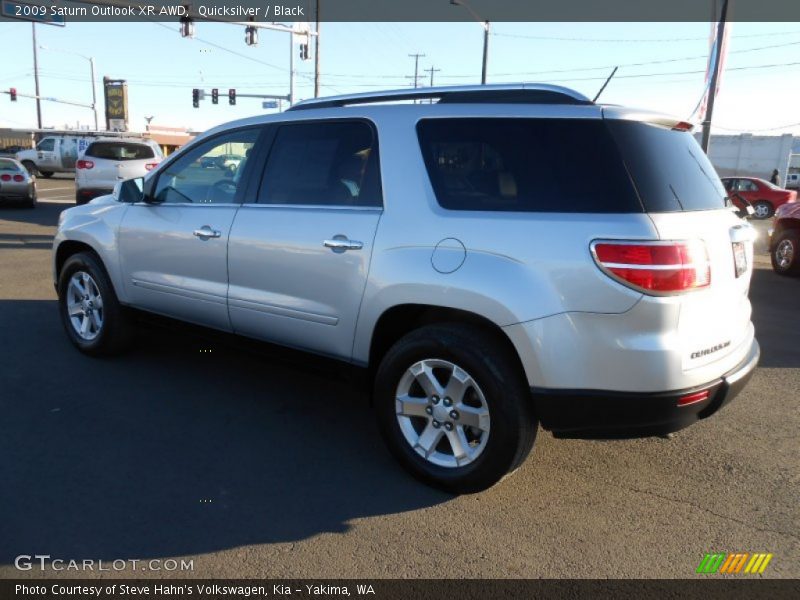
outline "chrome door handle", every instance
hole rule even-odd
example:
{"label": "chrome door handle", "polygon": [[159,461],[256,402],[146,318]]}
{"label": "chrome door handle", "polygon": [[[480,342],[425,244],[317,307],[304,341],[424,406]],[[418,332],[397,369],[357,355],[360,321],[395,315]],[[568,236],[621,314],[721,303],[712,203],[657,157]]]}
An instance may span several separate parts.
{"label": "chrome door handle", "polygon": [[212,229],[210,226],[204,225],[199,229],[193,230],[193,235],[201,239],[202,240],[206,240],[210,238],[217,238],[221,237],[221,231]]}
{"label": "chrome door handle", "polygon": [[330,248],[335,252],[343,252],[347,250],[358,250],[363,248],[363,242],[348,239],[343,236],[334,236],[334,238],[324,240],[323,245],[326,247]]}

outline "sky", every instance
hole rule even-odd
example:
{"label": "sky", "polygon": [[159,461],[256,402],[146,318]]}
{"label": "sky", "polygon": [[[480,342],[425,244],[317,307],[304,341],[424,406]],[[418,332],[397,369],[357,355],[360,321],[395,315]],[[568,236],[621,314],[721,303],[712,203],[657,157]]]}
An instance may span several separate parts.
{"label": "sky", "polygon": [[[197,22],[195,39],[180,38],[177,22],[113,23],[69,23],[64,27],[37,25],[39,59],[41,95],[77,102],[91,103],[90,62],[74,53],[95,58],[101,124],[103,120],[101,80],[105,76],[128,80],[130,129],[145,130],[145,116],[153,116],[153,125],[180,127],[200,131],[234,119],[266,112],[258,99],[239,98],[236,106],[228,106],[226,92],[233,86],[239,93],[288,94],[290,37],[282,32],[260,31],[259,46],[246,46],[241,25]],[[593,98],[615,65],[620,68],[602,95],[602,102],[653,109],[688,119],[703,96],[710,23],[506,23],[492,23],[489,50],[488,83],[534,81],[568,86]],[[422,70],[434,67],[434,85],[480,83],[483,28],[479,23],[323,23],[321,39],[322,96],[413,86],[414,59],[408,55],[420,52],[420,85],[430,84],[430,73]],[[800,23],[732,23],[726,68],[714,112],[715,133],[751,132],[758,135],[800,134]],[[1,22],[0,31],[4,56],[0,60],[0,91],[14,86],[21,94],[34,92],[31,24],[23,22]],[[43,125],[60,128],[93,124],[92,110],[50,102],[42,102]],[[0,127],[32,127],[36,125],[35,101],[21,97],[15,104],[4,93],[0,97]],[[295,45],[296,99],[313,97],[313,44],[311,61],[301,61]],[[191,89],[221,89],[220,104],[212,105],[209,97],[193,109]]]}

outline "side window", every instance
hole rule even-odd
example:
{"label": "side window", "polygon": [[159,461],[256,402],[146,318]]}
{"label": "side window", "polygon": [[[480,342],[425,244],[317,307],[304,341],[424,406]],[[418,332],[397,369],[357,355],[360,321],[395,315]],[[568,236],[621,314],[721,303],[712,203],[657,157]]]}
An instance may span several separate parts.
{"label": "side window", "polygon": [[55,144],[55,138],[44,138],[37,146],[37,150],[42,151],[53,151]]}
{"label": "side window", "polygon": [[604,123],[599,119],[448,118],[420,120],[417,129],[422,153],[435,196],[440,206],[449,210],[483,211],[616,213],[643,211],[618,151]]}
{"label": "side window", "polygon": [[753,182],[749,180],[740,180],[741,184],[741,188],[743,191],[756,192],[759,190],[758,186]]}
{"label": "side window", "polygon": [[298,205],[380,207],[382,202],[378,163],[377,144],[371,127],[365,122],[318,122],[281,125],[278,130],[266,166],[258,197],[258,203]]}
{"label": "side window", "polygon": [[162,203],[233,203],[248,157],[252,154],[255,143],[260,133],[260,127],[236,131],[216,137],[203,143],[172,163],[160,174],[153,194],[155,201]]}

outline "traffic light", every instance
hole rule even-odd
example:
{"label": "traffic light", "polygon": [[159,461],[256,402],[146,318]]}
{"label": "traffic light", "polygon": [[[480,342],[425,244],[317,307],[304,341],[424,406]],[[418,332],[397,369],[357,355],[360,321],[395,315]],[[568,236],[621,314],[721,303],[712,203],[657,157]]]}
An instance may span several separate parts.
{"label": "traffic light", "polygon": [[9,90],[10,100],[16,102],[17,100],[17,92],[16,88],[10,88]]}
{"label": "traffic light", "polygon": [[218,104],[219,96],[219,92],[217,88],[212,88],[211,92],[211,96],[212,104]]}
{"label": "traffic light", "polygon": [[195,32],[195,27],[194,22],[191,18],[187,16],[180,17],[180,33],[182,37],[194,38]]}
{"label": "traffic light", "polygon": [[300,59],[303,60],[308,60],[309,58],[309,44],[305,43],[306,44],[300,44],[299,48],[300,50]]}
{"label": "traffic light", "polygon": [[245,41],[248,46],[256,46],[258,43],[258,32],[257,28],[252,26],[248,26],[245,30]]}
{"label": "traffic light", "polygon": [[195,87],[192,91],[193,105],[194,108],[199,108],[200,92],[200,90],[196,88]]}
{"label": "traffic light", "polygon": [[232,88],[228,90],[229,105],[235,105],[236,103],[236,90]]}

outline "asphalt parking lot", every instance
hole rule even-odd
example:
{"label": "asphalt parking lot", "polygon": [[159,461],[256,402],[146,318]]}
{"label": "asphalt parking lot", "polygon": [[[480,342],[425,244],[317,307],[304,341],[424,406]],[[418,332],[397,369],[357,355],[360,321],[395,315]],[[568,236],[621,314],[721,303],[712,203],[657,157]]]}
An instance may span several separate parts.
{"label": "asphalt parking lot", "polygon": [[[599,442],[555,439],[541,430],[529,461],[513,476],[486,493],[456,498],[428,489],[404,474],[384,449],[363,396],[350,385],[296,359],[232,347],[200,332],[143,325],[132,353],[110,360],[87,359],[71,347],[60,326],[50,274],[50,247],[59,212],[74,202],[73,182],[68,177],[40,181],[40,204],[36,211],[0,206],[0,470],[0,577],[37,577],[40,571],[16,571],[13,560],[20,554],[46,554],[67,560],[193,558],[192,572],[159,572],[154,575],[184,577],[493,577],[691,577],[706,552],[769,552],[775,555],[763,577],[800,578],[800,280],[773,275],[765,256],[758,257],[751,294],[763,361],[747,389],[717,416],[667,438]],[[124,575],[153,576],[129,566]],[[92,573],[62,572],[63,576],[84,576]]]}

